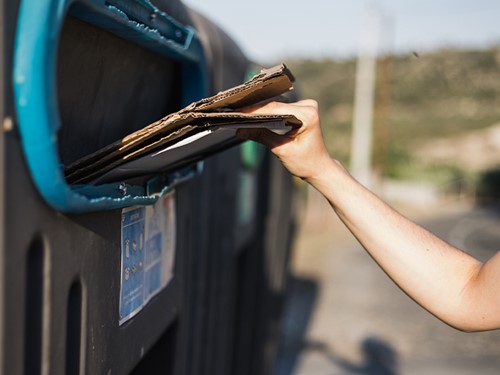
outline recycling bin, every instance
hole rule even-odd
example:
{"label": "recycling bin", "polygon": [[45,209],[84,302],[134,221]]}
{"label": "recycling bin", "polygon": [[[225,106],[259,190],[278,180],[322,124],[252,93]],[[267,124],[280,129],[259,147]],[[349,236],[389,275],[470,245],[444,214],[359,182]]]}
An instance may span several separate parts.
{"label": "recycling bin", "polygon": [[219,27],[177,0],[21,0],[3,1],[0,13],[3,22],[1,99],[0,208],[1,215],[0,372],[7,374],[231,374],[270,373],[275,354],[294,225],[294,189],[292,179],[266,149],[249,142],[219,153],[181,169],[135,179],[102,184],[70,184],[65,177],[63,167],[196,100],[244,82],[257,68]]}

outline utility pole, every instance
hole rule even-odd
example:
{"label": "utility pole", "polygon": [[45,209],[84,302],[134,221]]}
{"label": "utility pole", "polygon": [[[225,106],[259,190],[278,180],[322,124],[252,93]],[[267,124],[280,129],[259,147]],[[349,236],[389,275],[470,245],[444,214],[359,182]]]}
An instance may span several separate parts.
{"label": "utility pole", "polygon": [[373,126],[373,111],[375,80],[376,66],[376,52],[378,40],[379,26],[379,19],[372,7],[366,6],[362,21],[361,31],[360,50],[357,65],[355,87],[353,122],[353,129],[351,149],[351,172],[356,179],[367,187],[371,187],[372,182],[371,177],[372,173],[371,169]]}
{"label": "utility pole", "polygon": [[380,36],[380,57],[377,69],[377,80],[374,110],[374,139],[373,166],[378,175],[383,176],[387,174],[390,149],[390,132],[392,84],[391,83],[392,78],[394,61],[392,44],[394,24],[393,18],[386,14],[380,17],[381,21]]}

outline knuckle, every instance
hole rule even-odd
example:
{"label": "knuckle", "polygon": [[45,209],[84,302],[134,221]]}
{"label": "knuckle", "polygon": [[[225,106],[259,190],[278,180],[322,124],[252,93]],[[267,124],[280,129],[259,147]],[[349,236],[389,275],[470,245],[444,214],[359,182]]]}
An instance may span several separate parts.
{"label": "knuckle", "polygon": [[305,107],[310,107],[316,110],[317,110],[319,106],[317,101],[313,99],[305,99],[300,101],[300,104]]}
{"label": "knuckle", "polygon": [[316,100],[312,99],[308,99],[308,105],[313,108],[317,110],[319,106],[318,102]]}
{"label": "knuckle", "polygon": [[310,107],[303,111],[303,117],[306,122],[310,124],[314,123],[319,122],[319,114],[316,108]]}

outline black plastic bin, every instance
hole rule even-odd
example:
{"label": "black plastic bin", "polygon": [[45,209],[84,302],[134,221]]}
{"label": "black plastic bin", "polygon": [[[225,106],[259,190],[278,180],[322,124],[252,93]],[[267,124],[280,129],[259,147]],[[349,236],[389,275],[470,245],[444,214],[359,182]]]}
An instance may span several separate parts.
{"label": "black plastic bin", "polygon": [[[177,1],[105,0],[2,1],[3,38],[1,48],[2,79],[1,112],[4,126],[0,138],[1,217],[0,374],[270,374],[274,360],[294,224],[294,187],[290,176],[266,150],[252,143],[228,149],[174,176],[160,176],[166,185],[152,196],[133,186],[125,196],[119,184],[102,187],[67,185],[61,167],[197,99],[243,82],[255,68],[232,40],[215,25]],[[166,235],[175,237],[173,278],[158,290],[129,318],[120,317],[122,284],[140,270],[125,267],[124,222],[131,206],[144,207],[170,198],[175,220]]]}

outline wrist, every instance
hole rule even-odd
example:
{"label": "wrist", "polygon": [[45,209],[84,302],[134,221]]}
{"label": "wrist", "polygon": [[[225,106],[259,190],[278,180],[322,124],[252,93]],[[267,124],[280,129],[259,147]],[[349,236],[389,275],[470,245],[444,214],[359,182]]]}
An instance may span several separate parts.
{"label": "wrist", "polygon": [[315,173],[312,174],[306,178],[304,180],[319,190],[320,187],[324,185],[328,185],[335,181],[338,176],[348,174],[347,170],[346,170],[338,160],[334,159],[329,156],[327,156],[318,166]]}

